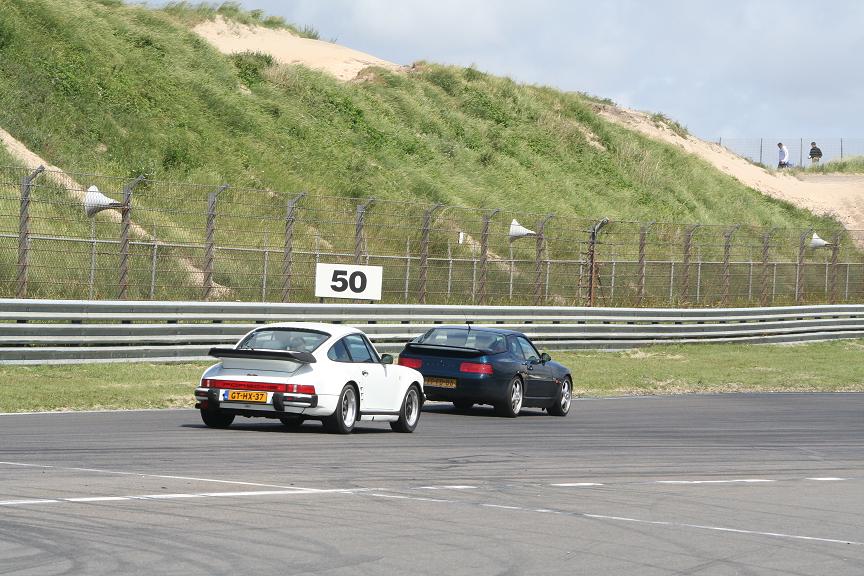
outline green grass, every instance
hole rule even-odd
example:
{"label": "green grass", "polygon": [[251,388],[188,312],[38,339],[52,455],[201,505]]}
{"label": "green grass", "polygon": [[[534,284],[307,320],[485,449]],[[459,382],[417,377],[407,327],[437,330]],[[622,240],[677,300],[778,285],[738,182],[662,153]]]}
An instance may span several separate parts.
{"label": "green grass", "polygon": [[653,123],[658,126],[665,126],[667,127],[680,137],[685,138],[689,135],[689,132],[685,126],[661,113],[653,113],[650,117]]}
{"label": "green grass", "polygon": [[864,174],[864,156],[845,158],[844,160],[836,160],[809,167],[803,169],[799,168],[794,171],[797,173],[816,173],[820,174],[847,173]]}
{"label": "green grass", "polygon": [[46,366],[0,366],[0,377],[3,393],[0,403],[0,412],[115,409],[132,409],[189,407],[193,405],[192,392],[207,364],[174,364],[114,363]]}
{"label": "green grass", "polygon": [[[8,0],[0,4],[0,125],[57,166],[130,178],[144,173],[155,179],[135,192],[133,219],[162,240],[202,243],[207,192],[223,181],[233,186],[221,195],[220,230],[231,231],[231,243],[279,245],[286,199],[306,190],[316,205],[345,209],[344,218],[353,218],[351,201],[369,196],[379,199],[370,216],[370,252],[404,255],[407,236],[418,235],[421,207],[433,203],[480,208],[500,207],[514,215],[556,213],[552,225],[564,231],[581,230],[584,223],[567,218],[746,224],[793,229],[815,226],[823,234],[839,229],[839,223],[759,194],[695,157],[604,120],[596,113],[597,97],[517,83],[479,71],[420,62],[405,74],[369,68],[361,81],[345,83],[300,66],[280,66],[263,54],[223,55],[188,29],[196,23],[220,15],[242,22],[278,27],[291,26],[258,12],[243,12],[236,4],[208,5],[177,3],[161,10],[107,0]],[[248,285],[261,263],[237,261],[218,267],[216,281],[234,288],[231,299],[260,298],[260,287]],[[73,207],[57,208],[32,226],[35,234],[79,235],[90,226]],[[334,213],[322,215],[317,231],[333,245],[353,254],[353,244]],[[433,237],[433,256],[446,253],[445,233],[468,228],[478,238],[479,216]],[[0,188],[5,214],[16,214],[17,181]],[[578,249],[573,231],[550,240],[552,254]],[[0,275],[14,277],[15,247],[0,250]],[[76,284],[78,271],[60,266],[51,277]],[[311,248],[312,228],[297,232],[298,249]],[[137,285],[148,286],[146,248],[135,265],[144,271]],[[109,294],[115,260],[104,264],[107,285],[98,294]],[[17,232],[17,220],[3,217],[1,233]],[[117,193],[121,183],[100,181],[100,190]],[[198,188],[168,184],[168,180],[209,184]],[[202,258],[191,250],[176,250],[175,257]],[[525,242],[515,248],[531,259],[531,247]],[[672,231],[667,241],[680,246],[680,232]],[[507,255],[506,237],[492,249]],[[675,130],[684,129],[661,114],[658,118]],[[56,284],[48,296],[65,297]],[[657,256],[668,255],[668,246],[659,246]],[[132,297],[149,297],[146,289]]]}
{"label": "green grass", "polygon": [[[796,345],[735,345],[731,344],[674,346],[659,346],[624,352],[552,352],[553,359],[570,367],[574,375],[574,391],[577,395],[595,397],[629,395],[742,392],[839,392],[864,391],[864,379],[859,368],[860,355],[864,352],[864,339]],[[51,366],[0,366],[3,393],[0,397],[0,412],[191,407],[193,403],[192,392],[207,363],[177,364],[104,364]]]}
{"label": "green grass", "polygon": [[[154,10],[132,5],[108,6],[89,1],[11,0],[0,5],[0,125],[61,166],[130,177],[143,173],[168,181],[221,182],[293,193],[300,190],[344,197],[367,197],[517,209],[573,216],[670,221],[731,222],[793,226],[812,221],[813,215],[759,195],[693,157],[599,118],[587,97],[536,86],[528,86],[473,70],[419,63],[413,73],[401,74],[375,70],[364,82],[341,83],[324,74],[296,66],[274,66],[268,57],[254,54],[223,56],[186,28],[187,5],[181,10]],[[159,195],[138,194],[139,203],[169,206],[188,195],[186,190],[160,191]],[[264,193],[229,192],[227,200],[264,201]],[[591,130],[607,151],[590,146],[579,128]],[[267,200],[274,208],[282,206],[282,198]]]}
{"label": "green grass", "polygon": [[622,352],[586,352],[552,353],[553,359],[571,367],[575,376],[574,391],[578,395],[599,396],[737,392],[839,392],[864,391],[864,378],[858,366],[858,358],[864,350],[864,339],[792,345],[766,345],[720,344],[658,346]]}
{"label": "green grass", "polygon": [[[187,25],[194,26],[202,22],[213,20],[219,16],[231,21],[252,26],[262,26],[267,28],[288,30],[302,37],[313,39],[319,39],[319,33],[313,28],[309,26],[299,27],[286,21],[280,16],[269,16],[259,9],[248,11],[243,9],[238,2],[198,2],[176,1],[167,3],[162,9]],[[118,0],[99,0],[104,4],[118,7],[123,3]]]}

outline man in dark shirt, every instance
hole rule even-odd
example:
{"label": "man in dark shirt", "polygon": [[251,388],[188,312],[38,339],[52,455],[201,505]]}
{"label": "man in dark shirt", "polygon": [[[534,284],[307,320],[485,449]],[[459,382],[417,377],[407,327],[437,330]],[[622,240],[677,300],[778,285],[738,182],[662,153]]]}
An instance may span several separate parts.
{"label": "man in dark shirt", "polygon": [[818,165],[823,155],[821,149],[817,146],[815,142],[811,142],[811,148],[809,153],[809,157],[811,161],[811,165]]}

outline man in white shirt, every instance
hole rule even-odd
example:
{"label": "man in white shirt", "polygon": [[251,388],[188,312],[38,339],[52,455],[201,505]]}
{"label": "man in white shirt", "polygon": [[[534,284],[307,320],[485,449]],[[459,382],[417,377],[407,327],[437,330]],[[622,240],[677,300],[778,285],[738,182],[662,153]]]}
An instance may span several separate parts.
{"label": "man in white shirt", "polygon": [[778,169],[785,168],[789,166],[789,153],[788,149],[782,142],[778,142],[779,156]]}

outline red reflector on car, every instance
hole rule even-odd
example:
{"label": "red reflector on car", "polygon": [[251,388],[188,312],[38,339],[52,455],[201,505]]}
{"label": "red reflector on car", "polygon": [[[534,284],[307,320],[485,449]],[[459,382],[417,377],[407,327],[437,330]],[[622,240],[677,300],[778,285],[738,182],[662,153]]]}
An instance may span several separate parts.
{"label": "red reflector on car", "polygon": [[484,363],[466,362],[462,362],[460,365],[460,372],[470,373],[487,374],[493,374],[493,368],[491,364]]}
{"label": "red reflector on car", "polygon": [[313,395],[316,393],[314,385],[308,385],[286,384],[286,392],[292,393]]}
{"label": "red reflector on car", "polygon": [[399,365],[408,367],[414,369],[420,369],[423,363],[421,359],[405,357],[400,356],[398,360]]}

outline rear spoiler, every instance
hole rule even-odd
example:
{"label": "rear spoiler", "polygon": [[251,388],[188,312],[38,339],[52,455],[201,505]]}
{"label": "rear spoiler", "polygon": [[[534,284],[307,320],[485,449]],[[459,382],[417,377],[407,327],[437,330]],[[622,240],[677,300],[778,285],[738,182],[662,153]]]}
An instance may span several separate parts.
{"label": "rear spoiler", "polygon": [[218,358],[231,358],[262,359],[292,361],[307,364],[315,363],[316,359],[311,353],[298,351],[263,350],[224,348],[214,347],[209,350],[208,355]]}
{"label": "rear spoiler", "polygon": [[408,343],[405,347],[406,351],[435,356],[451,356],[468,358],[477,357],[494,353],[489,350],[452,346],[429,344]]}

